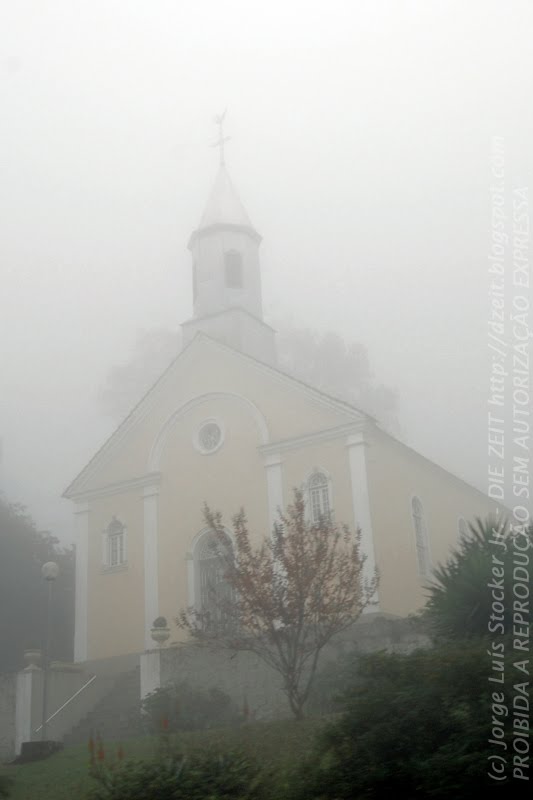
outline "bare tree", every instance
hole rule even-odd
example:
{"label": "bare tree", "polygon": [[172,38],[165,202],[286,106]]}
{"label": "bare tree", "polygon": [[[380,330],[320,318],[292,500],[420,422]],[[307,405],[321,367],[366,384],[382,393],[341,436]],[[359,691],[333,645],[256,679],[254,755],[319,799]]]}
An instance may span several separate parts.
{"label": "bare tree", "polygon": [[360,548],[361,532],[353,533],[344,525],[336,525],[328,514],[317,524],[307,521],[303,493],[295,489],[294,501],[279,518],[272,535],[257,546],[253,546],[244,509],[233,518],[234,549],[228,549],[228,537],[223,528],[221,515],[205,507],[205,517],[218,542],[217,555],[224,565],[223,579],[230,591],[212,587],[215,604],[207,603],[201,608],[188,608],[181,611],[176,619],[177,626],[186,631],[198,642],[232,650],[253,652],[280,674],[290,707],[295,717],[300,720],[316,673],[320,654],[331,639],[356,621],[362,611],[371,601],[377,587],[377,578],[363,579],[364,558]]}

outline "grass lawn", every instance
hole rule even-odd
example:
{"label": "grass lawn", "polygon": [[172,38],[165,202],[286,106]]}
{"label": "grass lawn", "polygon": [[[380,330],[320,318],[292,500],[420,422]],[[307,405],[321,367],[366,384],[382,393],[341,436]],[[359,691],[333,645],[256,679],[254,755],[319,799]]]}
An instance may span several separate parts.
{"label": "grass lawn", "polygon": [[[290,720],[249,724],[236,729],[223,729],[175,734],[171,737],[174,749],[184,753],[209,750],[222,752],[238,748],[249,755],[269,774],[274,773],[279,784],[278,800],[282,800],[283,775],[309,752],[317,732],[325,723],[324,718],[311,718],[300,722]],[[3,771],[15,779],[10,800],[84,800],[87,792],[93,782],[88,773],[88,748],[82,746],[69,748],[45,760],[28,764],[4,767]],[[129,740],[123,746],[125,758],[152,758],[160,745],[157,737]],[[106,761],[115,759],[117,747],[116,743],[104,743],[106,754]]]}

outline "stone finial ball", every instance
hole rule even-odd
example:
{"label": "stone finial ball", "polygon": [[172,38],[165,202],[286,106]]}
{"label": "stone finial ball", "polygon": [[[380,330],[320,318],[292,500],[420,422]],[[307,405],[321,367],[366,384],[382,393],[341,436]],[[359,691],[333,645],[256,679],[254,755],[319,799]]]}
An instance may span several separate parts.
{"label": "stone finial ball", "polygon": [[43,578],[48,581],[54,580],[58,577],[59,571],[59,567],[57,563],[52,561],[48,561],[42,566],[41,571]]}

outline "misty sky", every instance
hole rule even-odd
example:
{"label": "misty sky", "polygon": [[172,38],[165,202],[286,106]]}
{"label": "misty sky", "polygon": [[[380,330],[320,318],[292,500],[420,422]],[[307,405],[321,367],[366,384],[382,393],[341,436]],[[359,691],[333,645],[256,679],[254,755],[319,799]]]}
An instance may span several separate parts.
{"label": "misty sky", "polygon": [[533,185],[533,4],[529,2],[398,2],[169,2],[165,0],[3,0],[0,4],[0,300],[2,484],[8,498],[26,503],[39,524],[70,540],[70,510],[60,493],[113,429],[96,400],[109,368],[127,360],[140,329],[173,328],[192,314],[189,235],[199,221],[217,166],[213,115],[227,107],[227,166],[252,220],[264,238],[261,250],[266,319],[289,315],[296,325],[334,331],[366,344],[377,379],[399,389],[402,436],[412,446],[483,489],[486,475],[487,325],[487,270],[491,136],[505,136],[507,184]]}

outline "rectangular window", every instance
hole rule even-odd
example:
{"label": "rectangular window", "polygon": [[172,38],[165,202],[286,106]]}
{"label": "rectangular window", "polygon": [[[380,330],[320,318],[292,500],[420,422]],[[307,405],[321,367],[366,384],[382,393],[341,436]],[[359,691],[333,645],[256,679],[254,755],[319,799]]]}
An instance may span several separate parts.
{"label": "rectangular window", "polygon": [[313,522],[317,524],[319,523],[321,518],[329,519],[330,514],[329,495],[328,486],[326,485],[311,488],[310,494],[311,504],[311,513]]}
{"label": "rectangular window", "polygon": [[112,570],[115,568],[127,565],[127,529],[120,520],[113,516],[111,522],[102,532],[102,564],[105,570]]}
{"label": "rectangular window", "polygon": [[227,288],[242,288],[243,284],[242,269],[242,258],[241,254],[235,251],[230,251],[225,254],[225,283]]}
{"label": "rectangular window", "polygon": [[413,497],[411,501],[411,507],[413,519],[415,535],[415,540],[419,574],[423,577],[428,577],[431,572],[431,562],[429,550],[429,538],[424,510],[421,502],[418,497]]}
{"label": "rectangular window", "polygon": [[109,537],[109,567],[118,566],[124,563],[125,560],[124,555],[124,532],[114,534]]}

